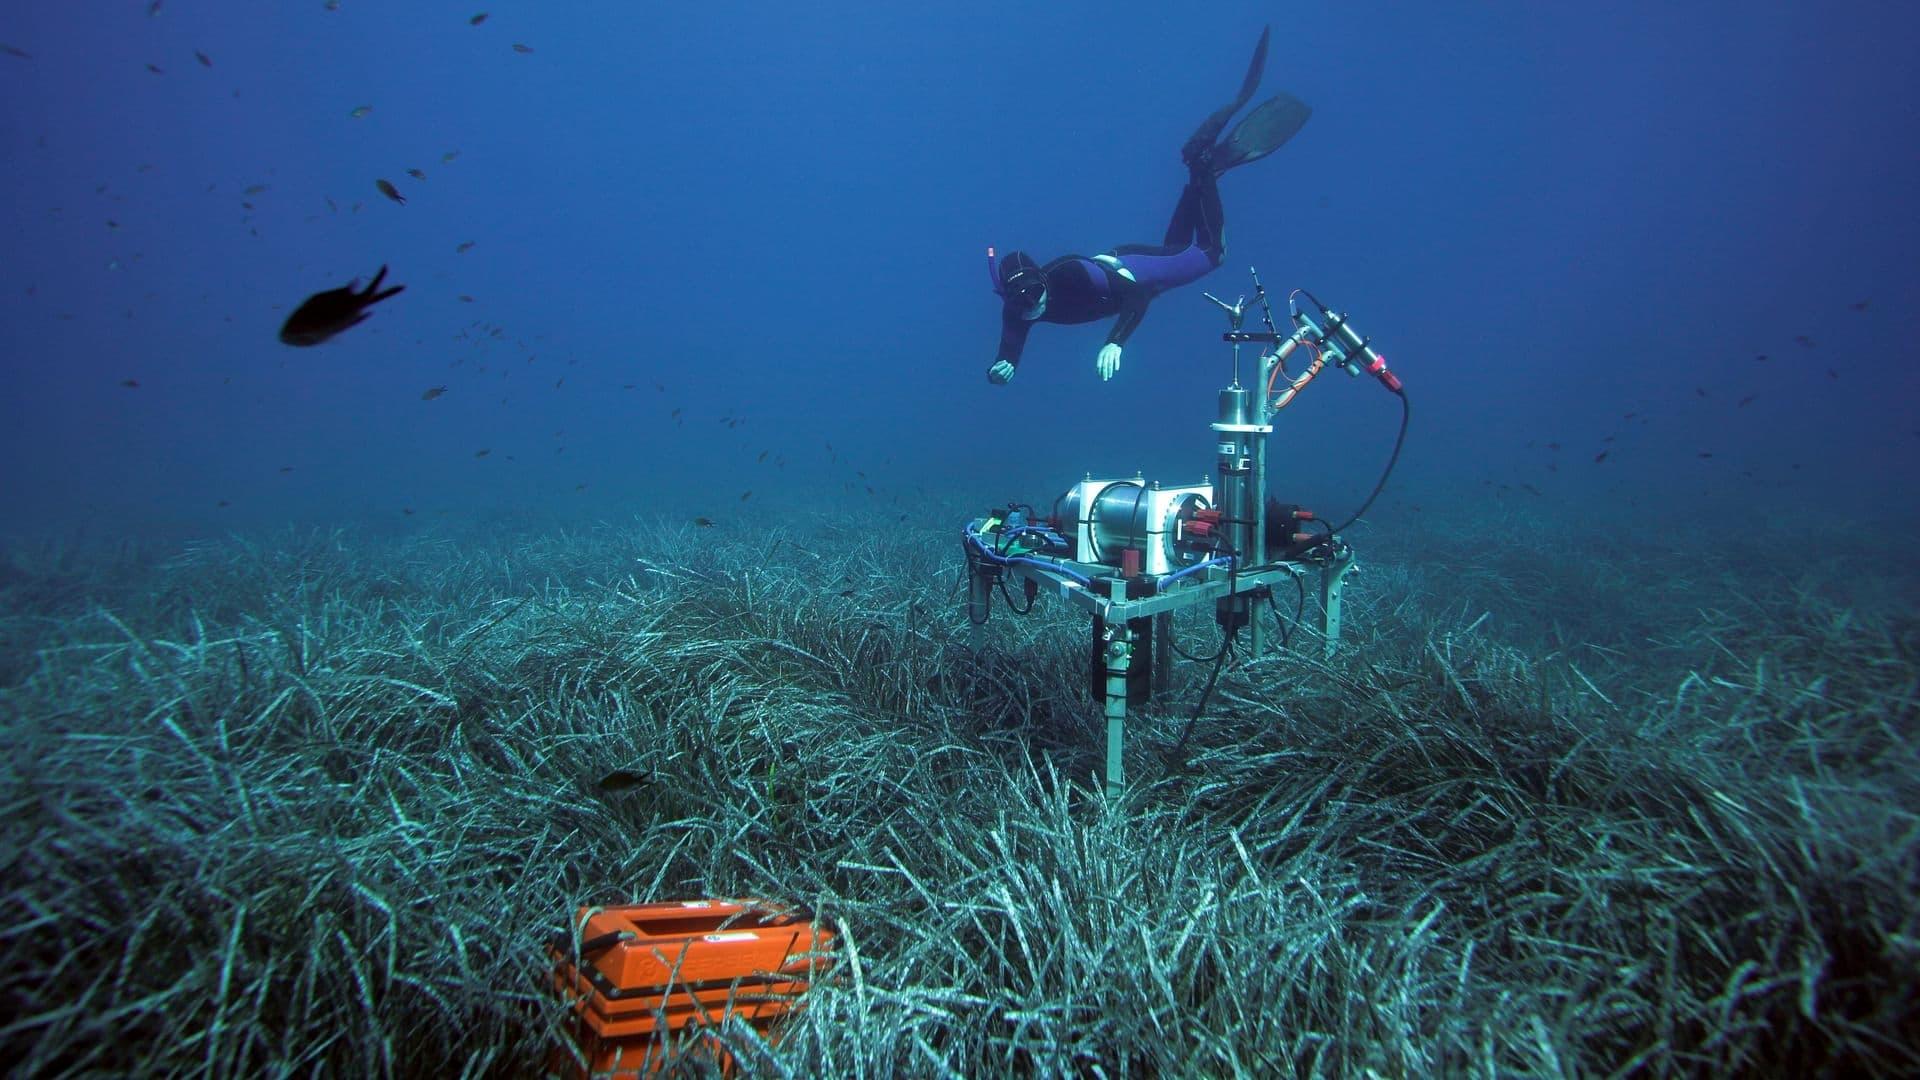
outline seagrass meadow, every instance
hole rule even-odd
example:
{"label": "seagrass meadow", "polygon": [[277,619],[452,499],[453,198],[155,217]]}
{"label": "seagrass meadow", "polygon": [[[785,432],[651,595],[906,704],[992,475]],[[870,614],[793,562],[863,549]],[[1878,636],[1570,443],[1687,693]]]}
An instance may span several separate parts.
{"label": "seagrass meadow", "polygon": [[[182,544],[19,541],[0,564],[0,730],[5,734],[0,1053],[22,1075],[540,1075],[567,1034],[542,947],[581,905],[756,896],[804,907],[835,934],[836,968],[767,1039],[738,1023],[719,1030],[740,1076],[1421,1076],[1910,1075],[1920,1068],[1920,766],[1914,745],[1920,642],[1909,563],[1864,541],[1782,563],[1776,537],[1624,547],[1516,514],[1470,548],[1417,549],[1389,528],[1360,528],[1342,647],[1326,658],[1289,597],[1264,612],[1289,638],[1226,666],[1176,757],[1208,668],[1181,663],[1168,699],[1130,719],[1125,797],[1102,798],[1099,706],[1085,692],[1088,626],[1059,603],[1017,617],[996,604],[985,653],[968,650],[956,529],[933,521],[876,534],[805,516],[703,527],[649,518],[591,527],[442,523],[412,532],[280,531]],[[1212,651],[1220,632],[1204,614],[1175,627],[1191,652]],[[715,1073],[711,1059],[688,1053],[669,1072]]]}

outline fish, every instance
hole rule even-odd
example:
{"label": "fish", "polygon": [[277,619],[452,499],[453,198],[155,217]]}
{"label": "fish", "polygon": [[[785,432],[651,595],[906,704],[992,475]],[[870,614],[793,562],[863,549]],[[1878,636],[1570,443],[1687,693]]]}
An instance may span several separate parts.
{"label": "fish", "polygon": [[269,185],[261,184],[253,184],[244,189],[243,194],[249,196],[255,196],[263,193],[269,190]]}
{"label": "fish", "polygon": [[387,198],[403,206],[407,200],[390,181],[380,178],[375,181],[376,186]]}
{"label": "fish", "polygon": [[1703,387],[1696,386],[1696,393],[1698,397],[1705,398],[1709,396],[1707,390]]}
{"label": "fish", "polygon": [[448,387],[443,385],[429,388],[423,392],[421,399],[430,401],[435,399],[447,392]]}
{"label": "fish", "polygon": [[156,75],[163,75],[164,73],[163,69],[152,63],[147,63],[145,66],[148,71]]}
{"label": "fish", "polygon": [[680,408],[675,408],[670,412],[670,417],[677,418],[681,416],[683,410]]}
{"label": "fish", "polygon": [[450,163],[460,155],[460,151],[455,150],[443,153],[441,160],[442,164]]}
{"label": "fish", "polygon": [[384,291],[378,291],[388,269],[384,264],[364,291],[356,291],[357,278],[344,287],[316,293],[303,302],[287,319],[280,332],[280,340],[288,345],[303,346],[316,345],[370,318],[368,307],[404,291],[405,286],[395,286]]}
{"label": "fish", "polygon": [[1623,414],[1622,421],[1630,421],[1638,415],[1637,412],[1630,412]]}
{"label": "fish", "polygon": [[337,204],[329,197],[324,197],[324,200],[329,209],[330,213],[337,213]]}
{"label": "fish", "polygon": [[711,528],[715,526],[715,522],[711,519],[703,516],[697,516],[692,519],[692,524],[700,528]]}
{"label": "fish", "polygon": [[654,779],[649,773],[633,773],[627,769],[614,769],[613,773],[605,774],[594,785],[604,792],[629,792]]}
{"label": "fish", "polygon": [[119,385],[124,388],[131,389],[135,389],[141,387],[139,381],[134,379],[129,378],[121,380]]}
{"label": "fish", "polygon": [[563,377],[558,378],[554,384],[554,389],[559,389],[564,382],[564,375]]}
{"label": "fish", "polygon": [[771,451],[764,450],[758,455],[757,462],[765,462]]}
{"label": "fish", "polygon": [[1806,348],[1812,348],[1817,345],[1811,338],[1806,335],[1798,335],[1792,340]]}
{"label": "fish", "polygon": [[1854,310],[1860,312],[1864,312],[1868,309],[1870,301],[1864,299],[1849,305]]}
{"label": "fish", "polygon": [[1596,464],[1604,462],[1609,455],[1610,451],[1604,450],[1595,455],[1593,460]]}
{"label": "fish", "polygon": [[163,6],[164,0],[152,0],[149,6],[148,13],[150,17],[157,17],[161,12]]}
{"label": "fish", "polygon": [[340,0],[325,0],[324,9],[328,11],[337,11],[340,7]]}
{"label": "fish", "polygon": [[369,115],[373,108],[371,105],[360,105],[350,111],[350,117],[356,119],[363,118]]}
{"label": "fish", "polygon": [[636,389],[636,384],[631,383],[627,383],[622,386],[622,390],[630,391]]}
{"label": "fish", "polygon": [[582,492],[586,490],[588,486],[586,483],[580,483],[575,485],[574,492]]}
{"label": "fish", "polygon": [[1743,408],[1757,399],[1757,395],[1750,394],[1742,398],[1737,404],[1737,408]]}
{"label": "fish", "polygon": [[32,54],[9,44],[0,43],[0,51],[11,56],[22,59],[32,59]]}
{"label": "fish", "polygon": [[530,54],[534,52],[534,48],[521,43],[515,43],[511,46],[516,53],[525,54]]}
{"label": "fish", "polygon": [[456,250],[457,253],[464,253],[470,250],[474,247],[476,242],[472,241],[466,241],[457,245]]}
{"label": "fish", "polygon": [[470,303],[475,302],[475,298],[473,296],[466,294],[459,294],[457,298],[460,302]]}
{"label": "fish", "polygon": [[426,177],[425,173],[421,170],[417,168],[407,168],[406,173],[417,180],[425,181]]}
{"label": "fish", "polygon": [[1837,370],[1833,368],[1828,368],[1827,373],[1830,379],[1838,380],[1839,376]]}
{"label": "fish", "polygon": [[470,26],[478,26],[485,22],[488,17],[488,12],[480,12],[470,17],[469,22]]}
{"label": "fish", "polygon": [[278,470],[280,473],[285,474],[294,471],[294,467],[289,465],[283,465]]}
{"label": "fish", "polygon": [[1712,452],[1702,451],[1697,454],[1698,459],[1710,459],[1714,456]]}
{"label": "fish", "polygon": [[490,448],[482,448],[474,453],[474,458],[484,458],[490,454]]}
{"label": "fish", "polygon": [[208,55],[203,52],[198,50],[194,50],[194,54],[198,61],[205,67],[212,68],[213,64]]}
{"label": "fish", "polygon": [[401,511],[405,516],[412,516],[415,512],[411,507],[403,507]]}
{"label": "fish", "polygon": [[1761,353],[1763,354],[1756,354],[1755,359],[1756,362],[1763,362],[1768,360],[1769,358],[1768,354]]}
{"label": "fish", "polygon": [[748,500],[752,494],[752,490],[750,489],[740,495],[740,501],[744,502]]}
{"label": "fish", "polygon": [[229,500],[222,499],[217,502],[217,507],[225,508],[231,506]]}

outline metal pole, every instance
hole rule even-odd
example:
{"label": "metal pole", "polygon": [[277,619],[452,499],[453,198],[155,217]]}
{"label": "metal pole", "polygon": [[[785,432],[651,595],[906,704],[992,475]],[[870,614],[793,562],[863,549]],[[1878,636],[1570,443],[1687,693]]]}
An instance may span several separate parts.
{"label": "metal pole", "polygon": [[1124,793],[1125,777],[1122,753],[1127,699],[1127,675],[1133,659],[1132,636],[1125,619],[1107,625],[1108,637],[1105,653],[1106,675],[1104,710],[1107,722],[1106,778],[1105,791],[1109,801],[1117,801]]}

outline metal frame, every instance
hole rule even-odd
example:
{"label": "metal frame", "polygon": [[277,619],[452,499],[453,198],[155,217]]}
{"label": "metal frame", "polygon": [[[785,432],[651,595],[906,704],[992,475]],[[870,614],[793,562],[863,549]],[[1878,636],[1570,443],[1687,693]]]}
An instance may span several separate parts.
{"label": "metal frame", "polygon": [[[1017,581],[1033,581],[1041,591],[1069,602],[1105,622],[1106,679],[1103,710],[1107,723],[1105,793],[1109,799],[1118,799],[1124,791],[1123,739],[1127,704],[1127,678],[1135,661],[1135,634],[1127,621],[1151,616],[1154,637],[1152,695],[1158,697],[1169,688],[1171,676],[1171,622],[1174,611],[1229,596],[1229,575],[1223,570],[1208,571],[1206,577],[1182,582],[1154,596],[1122,601],[1099,595],[1071,577],[1028,562],[999,565],[973,558],[968,588],[968,614],[972,627],[970,644],[976,655],[986,648],[985,628],[990,595],[997,572]],[[1278,562],[1233,575],[1234,596],[1320,571],[1320,622],[1325,656],[1336,650],[1341,629],[1341,591],[1355,560],[1350,548],[1340,544],[1332,562]],[[1113,567],[1061,559],[1056,563],[1089,577],[1113,576]],[[1265,630],[1258,617],[1249,619],[1252,656],[1263,654]]]}

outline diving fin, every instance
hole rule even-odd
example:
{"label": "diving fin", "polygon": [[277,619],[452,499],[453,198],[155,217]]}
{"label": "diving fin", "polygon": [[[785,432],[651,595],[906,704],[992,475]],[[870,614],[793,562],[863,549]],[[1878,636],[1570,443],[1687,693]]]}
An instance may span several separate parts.
{"label": "diving fin", "polygon": [[1192,135],[1183,148],[1183,158],[1189,165],[1211,148],[1231,117],[1250,101],[1262,77],[1270,35],[1270,27],[1264,27],[1255,49],[1238,95],[1235,100],[1212,113]]}
{"label": "diving fin", "polygon": [[1301,129],[1311,114],[1311,108],[1291,95],[1281,93],[1264,101],[1238,123],[1222,142],[1214,148],[1211,157],[1212,170],[1216,176],[1232,168],[1266,156],[1283,145]]}

